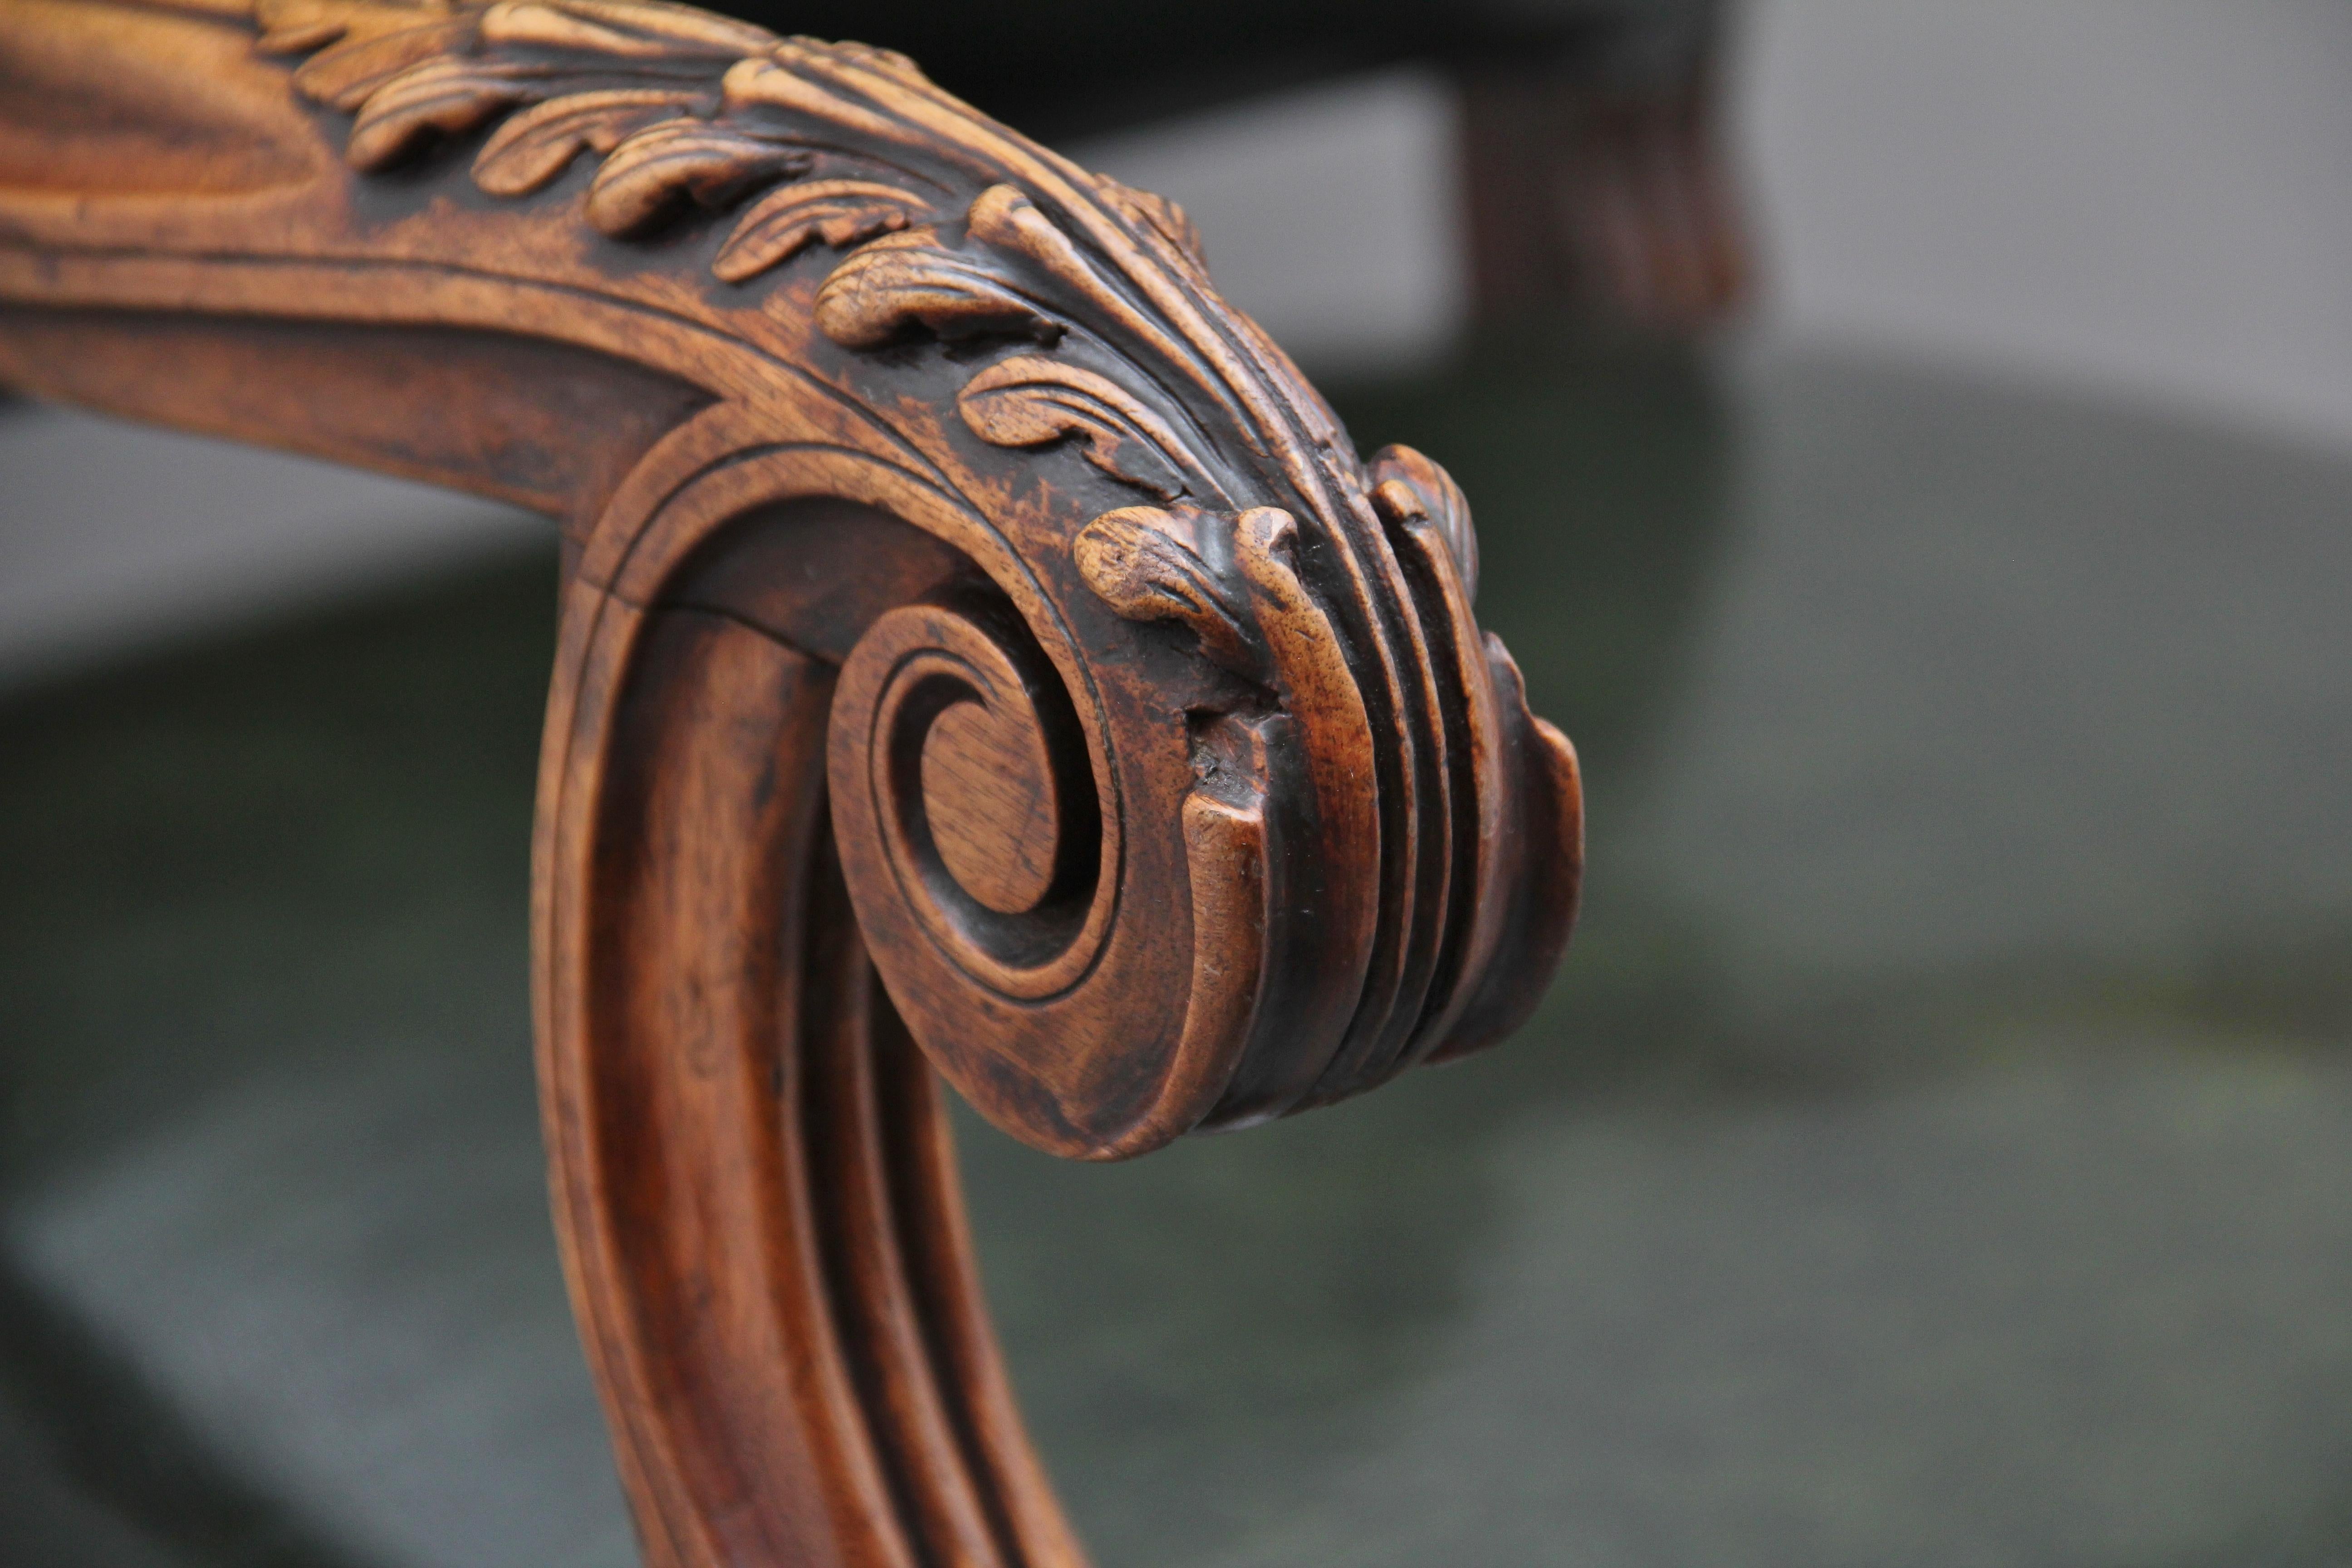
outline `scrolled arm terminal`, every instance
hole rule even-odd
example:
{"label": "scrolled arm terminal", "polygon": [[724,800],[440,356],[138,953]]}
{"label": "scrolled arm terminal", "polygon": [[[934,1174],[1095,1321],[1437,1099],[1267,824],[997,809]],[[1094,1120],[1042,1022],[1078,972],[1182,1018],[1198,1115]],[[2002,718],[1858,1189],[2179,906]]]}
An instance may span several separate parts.
{"label": "scrolled arm terminal", "polygon": [[647,0],[12,0],[0,30],[16,101],[0,129],[0,375],[53,395],[499,495],[563,521],[566,572],[534,859],[540,1056],[560,1231],[649,1554],[661,1563],[1076,1563],[1079,1556],[1025,1447],[979,1307],[927,1059],[1000,1128],[1054,1153],[1102,1160],[1334,1100],[1507,1034],[1539,995],[1569,932],[1581,856],[1574,752],[1526,706],[1516,668],[1475,622],[1476,543],[1463,493],[1433,460],[1402,447],[1360,460],[1328,407],[1257,327],[1219,300],[1181,210],[1077,167],[950,99],[890,51],[793,37]]}

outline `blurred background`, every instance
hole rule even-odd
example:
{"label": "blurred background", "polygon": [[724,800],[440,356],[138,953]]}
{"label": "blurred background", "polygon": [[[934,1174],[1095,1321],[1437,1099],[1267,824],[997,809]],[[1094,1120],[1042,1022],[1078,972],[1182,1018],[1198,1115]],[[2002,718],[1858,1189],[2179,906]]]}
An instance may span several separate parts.
{"label": "blurred background", "polygon": [[[1780,0],[1004,4],[740,4],[770,26],[904,47],[953,90],[1192,213],[1218,281],[1328,389],[1362,449],[1407,439],[1450,467],[1475,506],[1486,562],[1481,611],[1585,757],[1591,836],[1585,924],[1538,1020],[1499,1050],[1310,1117],[1108,1169],[1056,1164],[962,1119],[969,1190],[992,1300],[1036,1436],[1103,1568],[1262,1568],[1312,1563],[2299,1565],[2352,1563],[2352,11],[2330,0]],[[548,1235],[528,1052],[527,842],[556,551],[546,522],[394,483],[21,404],[0,413],[0,1562],[108,1568],[624,1565],[635,1555]]]}

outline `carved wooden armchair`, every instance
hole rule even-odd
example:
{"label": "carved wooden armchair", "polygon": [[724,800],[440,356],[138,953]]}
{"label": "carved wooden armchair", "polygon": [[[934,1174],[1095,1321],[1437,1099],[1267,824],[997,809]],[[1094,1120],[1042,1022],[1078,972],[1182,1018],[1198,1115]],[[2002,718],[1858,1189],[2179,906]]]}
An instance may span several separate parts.
{"label": "carved wooden armchair", "polygon": [[1572,920],[1581,838],[1574,753],[1525,706],[1510,658],[1472,619],[1477,552],[1465,499],[1433,461],[1399,447],[1365,460],[1276,347],[1216,297],[1181,211],[1087,173],[972,113],[888,51],[776,36],[689,8],[625,0],[13,0],[0,17],[0,378],[53,397],[473,489],[560,518],[567,544],[535,844],[535,989],[544,1128],[572,1297],[649,1558],[661,1563],[1075,1563],[1082,1559],[1027,1446],[980,1305],[931,1068],[1013,1136],[1062,1155],[1106,1160],[1331,1101],[1507,1034],[1542,991]]}

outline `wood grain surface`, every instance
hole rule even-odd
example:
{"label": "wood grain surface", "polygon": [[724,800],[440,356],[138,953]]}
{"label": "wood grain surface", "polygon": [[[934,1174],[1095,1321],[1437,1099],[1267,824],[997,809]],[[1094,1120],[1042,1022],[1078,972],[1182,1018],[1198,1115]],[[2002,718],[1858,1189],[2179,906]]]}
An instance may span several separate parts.
{"label": "wood grain surface", "polygon": [[1181,210],[1076,167],[938,92],[907,59],[639,0],[9,0],[0,26],[0,378],[43,395],[499,496],[558,518],[567,543],[535,847],[536,1003],[547,1139],[572,1289],[650,1562],[664,1564],[1075,1564],[1083,1559],[1028,1448],[982,1310],[932,1068],[1012,1135],[1066,1156],[1108,1159],[1337,1100],[1507,1034],[1542,992],[1572,921],[1582,841],[1574,752],[1527,708],[1509,656],[1475,624],[1476,551],[1466,501],[1434,461],[1400,447],[1360,460],[1326,405],[1263,333],[1216,297]]}

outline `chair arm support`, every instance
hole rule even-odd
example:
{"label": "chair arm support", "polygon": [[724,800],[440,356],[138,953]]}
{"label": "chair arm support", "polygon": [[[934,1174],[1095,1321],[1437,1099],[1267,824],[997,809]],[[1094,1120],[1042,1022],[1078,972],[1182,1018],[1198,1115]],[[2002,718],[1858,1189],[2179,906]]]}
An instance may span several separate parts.
{"label": "chair arm support", "polygon": [[980,1307],[929,1064],[1013,1136],[1062,1155],[1108,1159],[1332,1100],[1507,1033],[1541,994],[1572,920],[1582,837],[1573,751],[1527,708],[1508,655],[1474,623],[1476,552],[1466,502],[1437,465],[1406,447],[1360,459],[1328,407],[1255,326],[1219,300],[1181,210],[1080,169],[940,93],[905,58],[641,0],[14,0],[0,16],[0,378],[60,398],[500,496],[559,518],[567,545],[535,845],[535,984],[543,1105],[566,1267],[650,1557],[665,1564],[1079,1562],[1026,1445]]}

